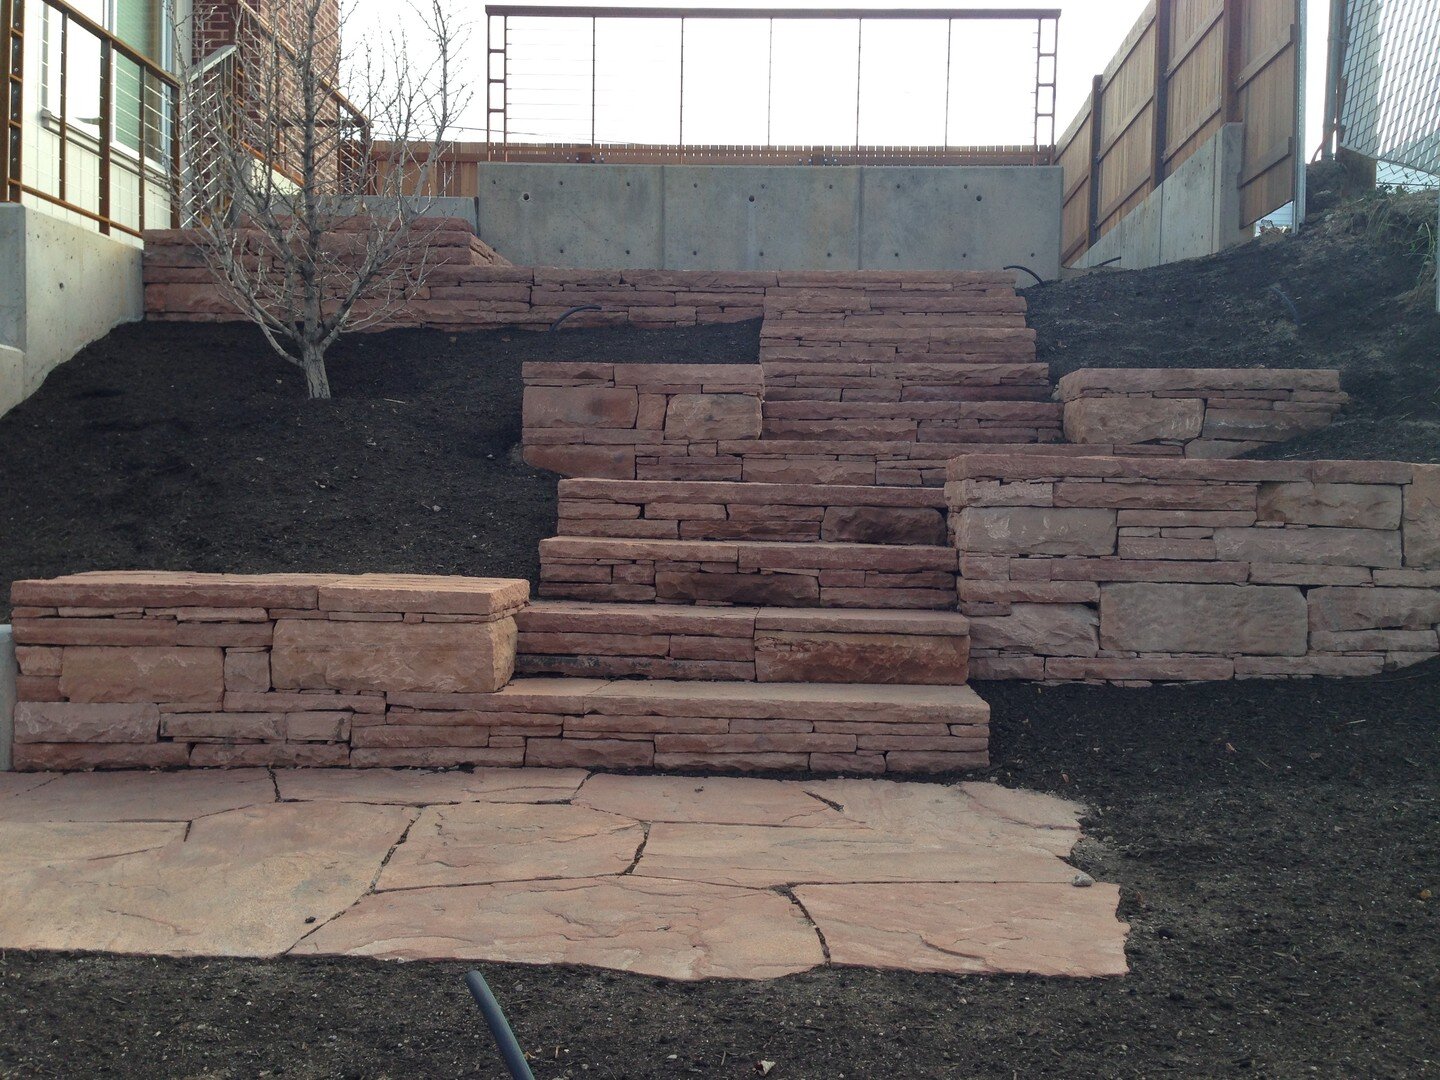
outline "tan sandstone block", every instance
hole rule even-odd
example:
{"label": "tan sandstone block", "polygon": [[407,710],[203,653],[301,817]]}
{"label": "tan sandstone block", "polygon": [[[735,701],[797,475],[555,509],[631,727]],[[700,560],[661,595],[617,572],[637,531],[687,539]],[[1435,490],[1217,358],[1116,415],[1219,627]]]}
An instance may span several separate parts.
{"label": "tan sandstone block", "polygon": [[1414,482],[1406,487],[1404,497],[1404,564],[1409,567],[1440,567],[1440,465],[1414,465]]}
{"label": "tan sandstone block", "polygon": [[739,394],[677,394],[670,398],[665,419],[665,438],[669,441],[693,441],[715,439],[757,439],[761,432],[761,406],[759,397]]}
{"label": "tan sandstone block", "polygon": [[1100,609],[1101,644],[1104,649],[1144,653],[1172,653],[1213,655],[1304,655],[1308,641],[1308,614],[1305,598],[1299,587],[1202,584],[1122,583],[1102,586]]}
{"label": "tan sandstone block", "polygon": [[1307,482],[1261,483],[1258,495],[1258,516],[1260,521],[1282,521],[1290,524],[1388,530],[1399,528],[1401,520],[1401,488],[1389,485],[1313,483]]}
{"label": "tan sandstone block", "polygon": [[1166,399],[1121,397],[1117,398],[1084,398],[1067,402],[1064,408],[1064,430],[1066,439],[1072,443],[1131,444],[1163,440],[1189,440],[1200,436],[1204,420],[1204,402],[1197,398],[1187,399],[1182,398]]}
{"label": "tan sandstone block", "polygon": [[1116,512],[1110,509],[1097,508],[967,507],[959,515],[957,547],[967,553],[1018,555],[1111,555],[1115,553],[1117,533]]}
{"label": "tan sandstone block", "polygon": [[1378,629],[1428,630],[1440,623],[1440,589],[1412,588],[1341,588],[1314,588],[1308,595],[1311,629],[1319,631],[1344,631]]}
{"label": "tan sandstone block", "polygon": [[223,653],[220,648],[108,647],[82,647],[67,647],[62,661],[61,690],[67,699],[76,702],[190,702],[219,701],[224,693]]}
{"label": "tan sandstone block", "polygon": [[277,623],[271,661],[273,683],[279,689],[329,689],[351,691],[406,691],[452,693],[492,693],[505,685],[513,674],[517,634],[513,617],[492,622],[440,624],[345,622],[282,619]]}

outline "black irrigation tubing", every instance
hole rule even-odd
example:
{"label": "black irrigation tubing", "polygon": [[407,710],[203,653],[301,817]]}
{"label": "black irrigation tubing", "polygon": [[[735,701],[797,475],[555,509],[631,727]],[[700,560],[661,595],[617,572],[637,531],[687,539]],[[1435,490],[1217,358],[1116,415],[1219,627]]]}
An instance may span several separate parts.
{"label": "black irrigation tubing", "polygon": [[1044,279],[1029,268],[1018,264],[1013,264],[1002,267],[1002,269],[1009,270],[1016,270],[1024,272],[1034,278],[1036,283],[1040,284],[1044,284]]}
{"label": "black irrigation tubing", "polygon": [[1294,302],[1278,284],[1274,284],[1268,290],[1280,300],[1287,310],[1292,320],[1298,327],[1301,322],[1300,316],[1297,308]]}
{"label": "black irrigation tubing", "polygon": [[555,332],[565,320],[578,313],[589,311],[603,311],[599,305],[585,305],[570,308],[551,324],[550,328],[550,332]]}
{"label": "black irrigation tubing", "polygon": [[533,1074],[498,1001],[483,977],[478,971],[471,971],[465,977],[466,984],[479,1007],[504,1060],[508,1072],[514,1080],[534,1080]]}

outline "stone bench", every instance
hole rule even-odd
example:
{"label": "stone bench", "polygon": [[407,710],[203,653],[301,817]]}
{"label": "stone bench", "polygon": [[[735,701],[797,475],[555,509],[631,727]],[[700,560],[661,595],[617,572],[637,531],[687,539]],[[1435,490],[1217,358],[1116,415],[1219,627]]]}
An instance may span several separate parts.
{"label": "stone bench", "polygon": [[1183,447],[1186,457],[1230,458],[1327,427],[1350,400],[1340,387],[1339,373],[1333,370],[1211,369],[1081,369],[1060,378],[1055,397],[1064,404],[1064,436],[1071,442],[1153,444]]}
{"label": "stone bench", "polygon": [[972,673],[977,678],[1136,681],[1299,675],[1362,675],[1422,661],[1440,652],[1440,466],[1368,461],[1266,462],[1110,457],[971,456],[952,462],[948,487],[953,535],[960,554],[959,609],[971,619]]}
{"label": "stone bench", "polygon": [[384,720],[389,695],[413,692],[490,694],[505,686],[513,673],[517,632],[513,615],[529,601],[528,581],[381,575],[222,575],[134,572],[84,574],[47,581],[17,581],[12,591],[19,674],[14,761],[18,769],[235,765],[341,765],[349,763],[352,731],[368,717]]}

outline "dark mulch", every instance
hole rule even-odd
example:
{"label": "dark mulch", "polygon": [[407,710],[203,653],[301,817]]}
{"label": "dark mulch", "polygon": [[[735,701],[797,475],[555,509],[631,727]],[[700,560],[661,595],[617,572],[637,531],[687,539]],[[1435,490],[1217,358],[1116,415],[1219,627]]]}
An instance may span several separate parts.
{"label": "dark mulch", "polygon": [[1219,256],[1140,271],[1102,271],[1026,290],[1041,359],[1049,363],[1054,378],[1083,367],[1245,367],[1338,369],[1355,406],[1329,429],[1265,452],[1268,457],[1385,459],[1440,463],[1440,316],[1436,312],[1433,258],[1436,211],[1434,194],[1375,197],[1335,209],[1298,236],[1272,234]]}
{"label": "dark mulch", "polygon": [[310,571],[439,573],[536,578],[539,539],[554,532],[555,477],[519,461],[523,362],[542,360],[600,360],[681,363],[757,362],[759,321],[694,329],[473,333],[398,331],[343,340],[330,354],[333,401],[308,402],[301,373],[272,354],[257,333],[243,326],[140,324],[121,327],[51,374],[39,392],[0,421],[0,584],[0,620],[7,614],[10,582],[94,569],[161,569],[244,572]]}
{"label": "dark mulch", "polygon": [[[978,688],[995,707],[997,779],[1079,798],[1093,808],[1077,863],[1099,879],[1121,883],[1132,974],[1112,981],[929,976],[858,970],[823,970],[771,982],[685,984],[584,969],[484,965],[541,1078],[748,1077],[759,1059],[775,1061],[776,1080],[913,1077],[1425,1077],[1440,1074],[1440,901],[1421,899],[1425,889],[1440,893],[1440,754],[1440,661],[1369,680],[1232,683],[1146,690],[994,684]],[[9,953],[0,958],[0,1074],[19,1077],[497,1077],[503,1075],[455,964],[385,964],[369,961],[186,961]]]}

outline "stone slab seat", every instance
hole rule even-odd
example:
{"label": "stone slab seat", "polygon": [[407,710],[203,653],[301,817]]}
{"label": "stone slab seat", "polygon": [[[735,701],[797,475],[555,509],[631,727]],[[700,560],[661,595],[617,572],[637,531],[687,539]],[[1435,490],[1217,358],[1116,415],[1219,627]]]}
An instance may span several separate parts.
{"label": "stone slab seat", "polygon": [[541,541],[541,596],[552,599],[714,604],[755,606],[932,609],[953,609],[958,553],[950,547],[814,542],[781,542],[653,540],[561,536]]}
{"label": "stone slab seat", "polygon": [[392,706],[414,708],[422,716],[447,710],[460,715],[442,727],[495,725],[537,733],[525,738],[524,765],[547,767],[624,767],[729,772],[811,771],[904,774],[976,768],[988,765],[989,707],[969,686],[938,686],[728,682],[720,684],[662,680],[628,681],[576,678],[520,678],[498,693],[483,695],[398,694]]}
{"label": "stone slab seat", "polygon": [[763,608],[702,608],[667,605],[539,601],[519,616],[518,671],[528,674],[774,682],[805,681],[878,684],[962,685],[968,677],[969,620],[949,611]]}

